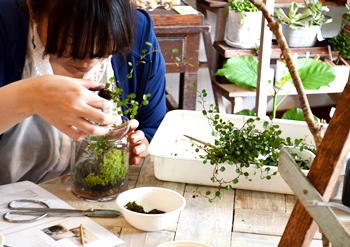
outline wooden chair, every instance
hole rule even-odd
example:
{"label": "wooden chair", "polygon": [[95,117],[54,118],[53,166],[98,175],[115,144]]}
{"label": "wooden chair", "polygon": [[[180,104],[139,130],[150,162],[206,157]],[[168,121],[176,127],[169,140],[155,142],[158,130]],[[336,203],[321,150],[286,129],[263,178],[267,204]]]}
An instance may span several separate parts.
{"label": "wooden chair", "polygon": [[[278,246],[285,247],[309,246],[318,226],[325,237],[324,246],[328,246],[327,239],[331,242],[333,246],[350,246],[350,239],[349,232],[338,219],[335,213],[336,211],[330,207],[329,201],[337,180],[345,163],[347,155],[350,149],[350,140],[349,136],[350,124],[350,116],[348,108],[348,103],[350,99],[350,87],[349,80],[337,104],[336,110],[333,117],[330,122],[322,142],[319,148],[315,159],[307,177],[300,172],[295,163],[286,152],[282,150],[280,158],[279,171],[296,195],[298,199],[290,217],[282,237]],[[350,214],[347,218],[350,219]]]}

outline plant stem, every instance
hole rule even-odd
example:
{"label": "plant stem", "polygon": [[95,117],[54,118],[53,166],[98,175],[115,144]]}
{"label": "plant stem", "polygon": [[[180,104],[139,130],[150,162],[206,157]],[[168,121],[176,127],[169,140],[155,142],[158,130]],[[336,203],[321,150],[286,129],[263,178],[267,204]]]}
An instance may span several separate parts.
{"label": "plant stem", "polygon": [[202,141],[196,138],[186,135],[183,135],[193,141],[195,141],[202,144],[207,146],[211,146],[211,144],[207,142]]}

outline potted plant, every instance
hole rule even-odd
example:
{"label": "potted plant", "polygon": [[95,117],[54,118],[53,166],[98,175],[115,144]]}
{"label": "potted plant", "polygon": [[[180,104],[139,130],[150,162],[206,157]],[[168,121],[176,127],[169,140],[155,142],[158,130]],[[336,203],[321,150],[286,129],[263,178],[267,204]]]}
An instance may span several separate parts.
{"label": "potted plant", "polygon": [[314,46],[317,40],[323,40],[321,33],[321,25],[331,22],[330,18],[324,16],[324,11],[328,11],[327,7],[322,5],[322,3],[317,0],[305,0],[303,9],[299,12],[299,5],[295,2],[291,2],[289,8],[289,12],[287,15],[282,8],[276,8],[274,12],[277,19],[282,22],[282,28],[283,34],[287,42],[289,47],[309,47]]}
{"label": "potted plant", "polygon": [[[252,56],[241,56],[239,57],[231,57],[225,62],[222,68],[217,70],[216,75],[223,76],[229,81],[240,86],[251,90],[255,90],[257,86],[258,72],[258,59]],[[303,85],[306,90],[317,90],[323,86],[327,86],[335,80],[335,69],[331,65],[319,60],[308,58],[299,58],[294,60],[300,77]],[[278,107],[288,95],[288,92],[294,88],[291,76],[285,66],[283,66],[281,76],[277,77],[275,83],[270,82],[269,91],[273,99],[272,118],[276,118],[276,112]],[[294,114],[287,113],[288,119],[294,115],[293,121],[299,119],[300,114],[299,111],[294,111]],[[277,96],[281,94],[280,92],[285,92],[285,93],[281,100],[277,101]],[[284,65],[286,63],[280,62]]]}
{"label": "potted plant", "polygon": [[330,39],[330,44],[332,48],[332,50],[339,51],[339,55],[338,59],[334,62],[336,66],[337,65],[348,65],[342,61],[342,57],[346,60],[350,60],[350,3],[346,3],[345,6],[347,10],[342,16],[342,20],[340,32],[337,35]]}
{"label": "potted plant", "polygon": [[[243,124],[235,124],[235,122],[230,120],[226,120],[217,113],[214,107],[202,111],[203,115],[206,116],[211,127],[214,140],[212,143],[206,143],[190,137],[194,142],[197,152],[205,152],[199,156],[203,159],[203,163],[212,165],[213,173],[211,181],[219,185],[215,194],[211,195],[210,191],[205,192],[205,196],[211,201],[220,196],[220,192],[221,188],[230,189],[236,188],[236,185],[244,180],[252,183],[250,188],[254,187],[252,180],[255,179],[254,183],[261,179],[270,180],[271,186],[282,186],[281,181],[275,180],[279,158],[280,148],[285,147],[289,153],[294,159],[302,170],[308,170],[312,164],[315,151],[315,146],[304,138],[286,137],[282,134],[285,130],[278,124],[273,121],[261,119],[258,117],[244,117]],[[223,178],[223,174],[227,169],[231,169],[230,177]]]}
{"label": "potted plant", "polygon": [[260,11],[252,4],[247,0],[233,0],[228,3],[227,8],[227,15],[226,24],[225,35],[224,39],[227,44],[233,47],[240,48],[256,48],[259,44],[260,35],[261,31],[261,25],[262,15]]}
{"label": "potted plant", "polygon": [[[350,36],[345,33],[341,32],[335,36],[330,40],[330,44],[332,48],[332,50],[339,51],[339,56],[340,56],[347,60],[350,60]],[[342,65],[341,60],[337,60],[336,63],[336,65]]]}

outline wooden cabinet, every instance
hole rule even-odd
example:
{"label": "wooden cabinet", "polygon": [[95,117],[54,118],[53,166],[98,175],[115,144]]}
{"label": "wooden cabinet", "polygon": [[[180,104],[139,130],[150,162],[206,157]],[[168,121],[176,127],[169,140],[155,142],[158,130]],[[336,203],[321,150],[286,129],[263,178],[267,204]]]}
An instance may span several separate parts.
{"label": "wooden cabinet", "polygon": [[[181,15],[173,10],[166,10],[161,7],[149,12],[154,22],[154,30],[158,39],[164,57],[166,62],[166,67],[167,73],[180,73],[179,102],[178,106],[171,104],[172,100],[169,100],[168,105],[171,108],[177,108],[182,109],[195,110],[196,104],[196,95],[192,90],[188,90],[187,87],[197,81],[197,75],[199,67],[199,55],[200,35],[204,32],[209,32],[210,26],[204,22],[202,13],[186,15]],[[177,49],[178,53],[174,54],[172,49]],[[179,62],[176,57],[180,58]]]}

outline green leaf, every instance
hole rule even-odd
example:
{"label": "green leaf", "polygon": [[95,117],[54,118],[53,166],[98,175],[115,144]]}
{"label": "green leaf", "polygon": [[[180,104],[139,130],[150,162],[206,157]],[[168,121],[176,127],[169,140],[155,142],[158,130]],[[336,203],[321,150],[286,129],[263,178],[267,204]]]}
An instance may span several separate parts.
{"label": "green leaf", "polygon": [[[327,85],[335,80],[335,68],[329,64],[322,61],[309,58],[297,58],[294,62],[303,85],[305,90],[317,90],[321,87]],[[285,68],[283,72],[285,76],[283,77],[281,81],[286,80],[290,83],[294,83],[293,82],[290,76],[287,68]],[[278,85],[284,84],[284,82],[279,82]]]}
{"label": "green leaf", "polygon": [[241,57],[233,57],[229,58],[223,66],[223,68],[219,69],[216,73],[216,75],[223,76],[227,78],[227,80],[239,86],[250,89],[256,89],[257,85],[258,72],[258,61],[255,57],[251,56],[243,56]]}
{"label": "green leaf", "polygon": [[253,111],[248,109],[244,109],[240,111],[239,111],[233,114],[237,115],[252,116],[256,116],[256,113]]}
{"label": "green leaf", "polygon": [[[283,114],[281,118],[284,119],[290,120],[305,121],[304,115],[302,109],[300,108],[295,108],[287,111]],[[318,117],[314,116],[315,121],[320,121]]]}
{"label": "green leaf", "polygon": [[321,61],[308,58],[301,58],[296,60],[297,70],[299,74],[302,81],[303,85],[306,90],[318,90],[322,86],[326,86],[330,83],[334,81],[335,77],[335,69],[331,65]]}

